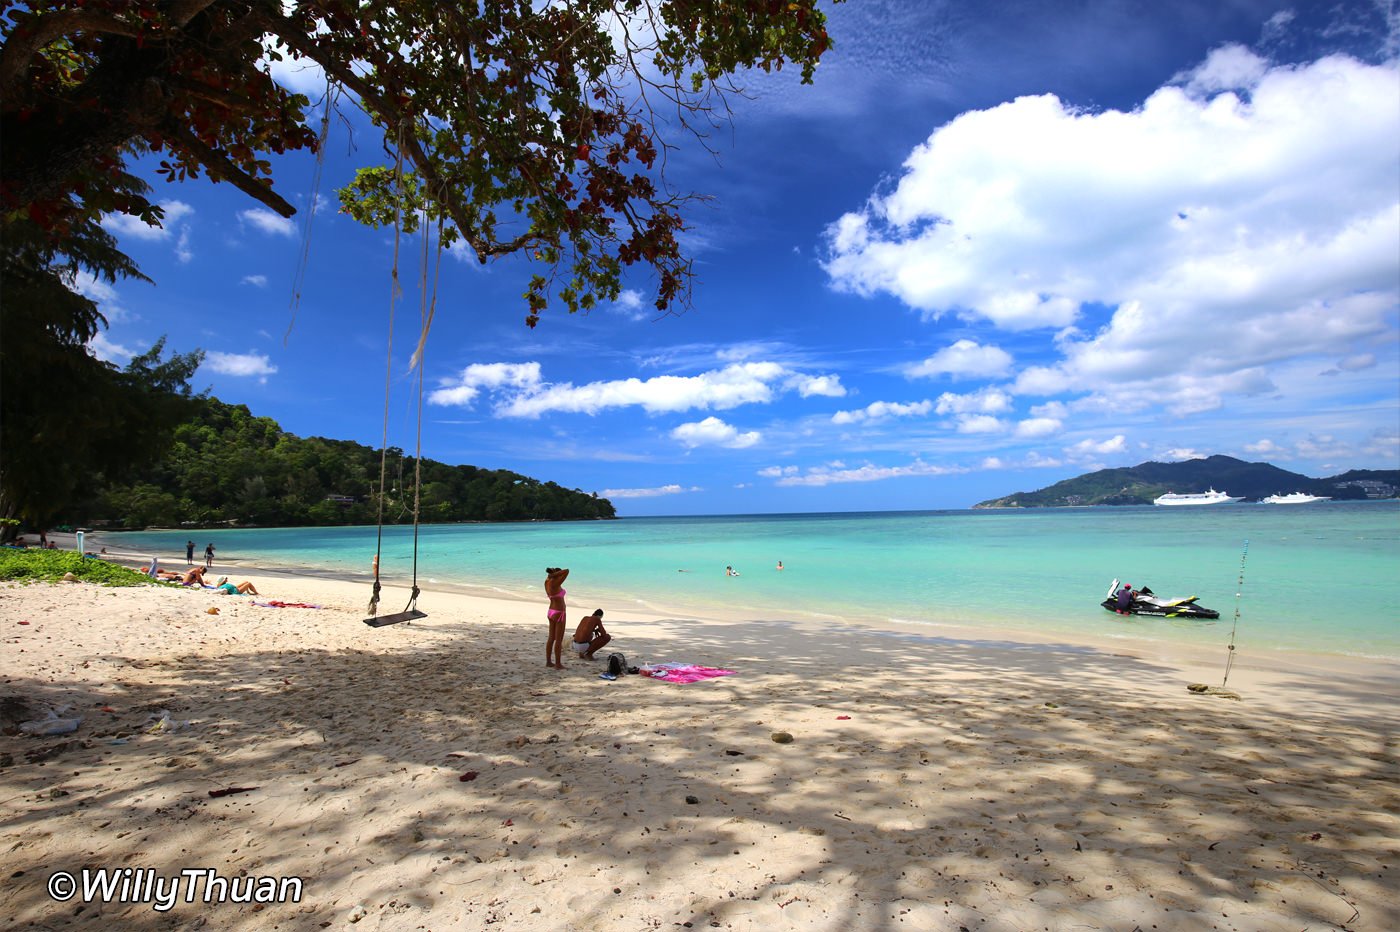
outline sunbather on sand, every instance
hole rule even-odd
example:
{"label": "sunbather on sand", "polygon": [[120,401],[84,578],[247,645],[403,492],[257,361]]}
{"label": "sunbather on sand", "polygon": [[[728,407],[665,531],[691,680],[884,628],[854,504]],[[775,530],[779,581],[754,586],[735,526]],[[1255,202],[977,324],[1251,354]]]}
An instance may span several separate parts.
{"label": "sunbather on sand", "polygon": [[222,591],[226,594],[252,594],[256,595],[260,594],[251,581],[245,581],[236,585],[232,584],[227,577],[223,577],[215,584],[214,588]]}
{"label": "sunbather on sand", "polygon": [[184,586],[204,586],[204,575],[206,571],[204,567],[195,567],[183,573],[158,569],[155,574],[156,578],[167,580],[177,580]]}

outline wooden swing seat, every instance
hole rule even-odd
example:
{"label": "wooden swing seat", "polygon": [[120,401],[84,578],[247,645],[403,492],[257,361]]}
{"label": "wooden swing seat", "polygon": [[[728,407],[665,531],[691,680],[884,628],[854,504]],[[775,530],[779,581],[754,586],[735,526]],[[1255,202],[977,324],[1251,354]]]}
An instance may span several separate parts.
{"label": "wooden swing seat", "polygon": [[416,609],[411,609],[403,612],[388,615],[371,617],[363,620],[366,625],[376,628],[407,621],[415,620],[428,617],[426,613]]}

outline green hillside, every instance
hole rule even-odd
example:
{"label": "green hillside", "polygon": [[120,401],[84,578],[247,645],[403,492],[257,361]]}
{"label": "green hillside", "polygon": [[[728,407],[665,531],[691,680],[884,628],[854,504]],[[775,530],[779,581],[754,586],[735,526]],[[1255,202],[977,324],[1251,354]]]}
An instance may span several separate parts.
{"label": "green hillside", "polygon": [[[375,524],[379,513],[380,451],[354,442],[300,437],[286,432],[271,418],[253,416],[247,407],[204,398],[193,420],[177,428],[173,447],[159,463],[128,483],[97,483],[72,519],[74,523],[127,528],[192,525],[285,526]],[[424,458],[421,469],[420,520],[425,523],[614,518],[616,511],[609,500],[512,472],[441,463]],[[392,447],[387,458],[383,520],[389,525],[413,522],[415,459]]]}
{"label": "green hillside", "polygon": [[1146,462],[1133,467],[1106,469],[1062,481],[1037,491],[1017,493],[980,503],[974,507],[1047,507],[1150,504],[1161,494],[1203,492],[1212,488],[1253,502],[1273,494],[1303,492],[1344,500],[1395,497],[1400,490],[1400,470],[1356,470],[1320,480],[1264,463],[1250,463],[1229,456],[1217,455],[1174,463]]}

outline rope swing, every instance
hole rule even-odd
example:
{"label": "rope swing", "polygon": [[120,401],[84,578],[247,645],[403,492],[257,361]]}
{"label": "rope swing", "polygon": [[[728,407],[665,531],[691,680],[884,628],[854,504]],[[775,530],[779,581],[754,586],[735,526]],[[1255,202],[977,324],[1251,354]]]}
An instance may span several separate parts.
{"label": "rope swing", "polygon": [[401,292],[399,284],[399,261],[404,199],[402,126],[396,158],[396,196],[394,246],[389,309],[389,330],[387,354],[376,551],[372,564],[373,588],[365,624],[377,627],[428,617],[415,606],[420,592],[417,581],[421,482],[421,446],[424,381],[423,357],[427,338],[435,310],[442,251],[442,219],[437,224],[436,257],[432,279],[431,298],[428,290],[429,232],[427,208],[423,208],[422,222],[423,250],[420,262],[419,290],[420,294],[420,335],[409,369],[417,368],[417,397],[413,518],[412,586],[409,600],[403,611],[391,615],[377,616],[381,592],[380,561],[382,553],[383,523],[389,424],[389,410],[393,363],[393,338],[396,302]]}

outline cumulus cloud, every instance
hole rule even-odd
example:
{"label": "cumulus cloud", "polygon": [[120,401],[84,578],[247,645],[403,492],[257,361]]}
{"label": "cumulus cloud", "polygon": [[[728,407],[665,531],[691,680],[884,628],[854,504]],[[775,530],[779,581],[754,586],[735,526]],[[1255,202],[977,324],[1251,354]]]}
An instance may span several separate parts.
{"label": "cumulus cloud", "polygon": [[798,474],[800,471],[799,467],[792,465],[782,467],[778,466],[766,467],[758,471],[759,476],[770,478],[779,478]]}
{"label": "cumulus cloud", "polygon": [[610,408],[639,407],[650,413],[671,413],[697,409],[727,410],[744,404],[769,403],[786,390],[805,394],[845,393],[836,376],[811,377],[776,362],[739,362],[691,376],[664,375],[646,379],[631,378],[576,385],[569,383],[545,383],[540,374],[539,362],[523,364],[472,365],[429,396],[430,403],[445,405],[470,405],[483,387],[495,393],[495,413],[499,416],[532,418],[551,412],[596,414]]}
{"label": "cumulus cloud", "polygon": [[919,363],[905,367],[904,374],[910,378],[923,378],[947,375],[956,378],[981,377],[996,377],[1004,375],[1009,371],[1013,363],[1012,356],[995,345],[979,345],[975,340],[961,339]]}
{"label": "cumulus cloud", "polygon": [[900,417],[926,416],[932,408],[932,403],[928,399],[916,402],[904,403],[879,401],[871,403],[864,408],[846,411],[838,411],[831,418],[833,424],[846,425],[866,421],[877,421]]}
{"label": "cumulus cloud", "polygon": [[1005,423],[996,417],[989,415],[960,415],[957,420],[956,430],[960,433],[994,433],[1003,431],[1006,427]]}
{"label": "cumulus cloud", "polygon": [[87,344],[88,350],[97,358],[105,362],[122,363],[129,360],[135,355],[135,351],[127,347],[111,341],[104,332],[98,332]]}
{"label": "cumulus cloud", "polygon": [[1286,458],[1287,451],[1269,439],[1266,438],[1254,443],[1245,444],[1243,449],[1247,452],[1255,455],[1281,457]]}
{"label": "cumulus cloud", "polygon": [[158,202],[164,213],[161,226],[151,226],[131,214],[108,214],[101,222],[101,226],[109,232],[120,238],[131,238],[147,241],[159,241],[168,239],[185,218],[193,214],[194,209],[189,205],[176,199]]}
{"label": "cumulus cloud", "polygon": [[529,390],[535,390],[541,383],[540,363],[536,362],[518,364],[500,363],[468,365],[456,379],[444,380],[444,387],[429,393],[429,404],[469,406],[473,403],[482,389],[511,388]]}
{"label": "cumulus cloud", "polygon": [[652,488],[635,488],[605,489],[600,493],[602,497],[610,499],[623,499],[655,497],[701,491],[699,487],[685,488],[677,484],[670,484],[664,486]]}
{"label": "cumulus cloud", "polygon": [[1077,458],[1087,456],[1123,453],[1127,451],[1126,438],[1120,434],[1104,441],[1095,441],[1091,439],[1086,439],[1064,449],[1066,453]]}
{"label": "cumulus cloud", "polygon": [[737,449],[750,447],[759,442],[761,436],[758,431],[739,432],[736,428],[713,416],[698,422],[682,424],[671,431],[670,436],[690,448],[702,446],[720,446]]}
{"label": "cumulus cloud", "polygon": [[241,220],[266,234],[290,238],[296,236],[297,231],[295,223],[289,218],[283,217],[265,208],[242,210],[238,215]]}
{"label": "cumulus cloud", "polygon": [[206,354],[204,362],[212,371],[222,374],[239,377],[259,377],[263,382],[268,375],[274,374],[279,370],[270,361],[269,357],[264,354],[251,353],[241,354],[228,353],[217,351],[211,351]]}
{"label": "cumulus cloud", "polygon": [[1016,426],[1014,433],[1017,438],[1035,438],[1047,436],[1059,432],[1062,428],[1062,423],[1059,419],[1050,417],[1032,417],[1020,421]]}
{"label": "cumulus cloud", "polygon": [[655,309],[649,308],[644,304],[642,294],[638,291],[632,289],[622,290],[616,300],[606,306],[610,312],[634,321],[640,321],[648,318]]}
{"label": "cumulus cloud", "polygon": [[1172,448],[1160,453],[1157,458],[1162,461],[1169,462],[1179,462],[1198,459],[1205,459],[1208,455],[1190,448]]}
{"label": "cumulus cloud", "polygon": [[990,387],[964,394],[942,393],[937,400],[935,410],[939,415],[996,414],[1009,412],[1013,405],[1011,396],[1004,390],[994,387]]}
{"label": "cumulus cloud", "polygon": [[265,275],[257,274],[245,275],[241,280],[241,284],[247,284],[258,288],[262,288],[266,287],[268,280]]}
{"label": "cumulus cloud", "polygon": [[901,466],[880,466],[868,464],[853,468],[838,467],[834,465],[814,467],[803,473],[785,474],[775,483],[780,486],[821,486],[923,476],[937,476],[964,473],[964,468],[931,464],[918,460]]}
{"label": "cumulus cloud", "polygon": [[[1230,394],[1268,391],[1271,367],[1304,357],[1334,359],[1364,356],[1365,342],[1388,332],[1400,294],[1400,203],[1394,154],[1400,130],[1400,61],[1370,65],[1341,55],[1298,66],[1273,66],[1241,47],[1224,47],[1128,112],[1079,110],[1049,95],[1023,97],[986,110],[967,112],[940,127],[907,157],[895,188],[834,222],[827,230],[825,268],[837,288],[866,295],[889,293],[931,318],[950,313],[1007,330],[1058,328],[1061,359],[1019,372],[1013,389],[1019,394],[1111,393],[1121,391],[1179,414],[1219,407]],[[1084,304],[1111,308],[1111,320],[1087,333],[1075,329]],[[1162,380],[1161,359],[1189,357],[1192,365],[1176,379]],[[937,355],[927,369],[941,371]]]}

